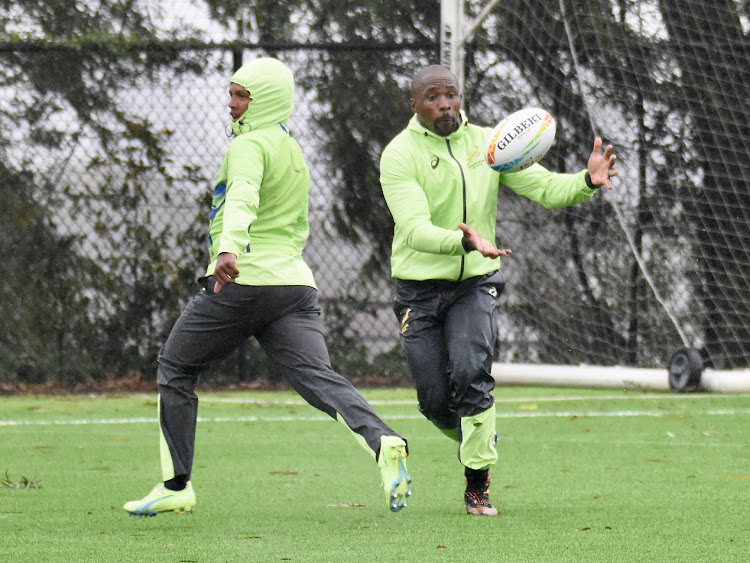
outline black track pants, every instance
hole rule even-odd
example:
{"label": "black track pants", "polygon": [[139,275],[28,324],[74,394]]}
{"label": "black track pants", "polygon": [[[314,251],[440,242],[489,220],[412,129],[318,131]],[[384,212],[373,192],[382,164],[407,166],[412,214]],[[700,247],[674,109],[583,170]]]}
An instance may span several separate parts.
{"label": "black track pants", "polygon": [[305,286],[245,286],[234,283],[223,287],[219,293],[213,293],[214,279],[208,278],[203,289],[191,300],[174,326],[159,356],[157,377],[160,425],[162,436],[162,467],[164,481],[180,474],[190,479],[193,460],[198,402],[194,389],[200,374],[213,363],[223,359],[250,336],[255,336],[271,360],[281,367],[288,382],[309,404],[344,423],[367,445],[372,454],[376,456],[382,435],[397,435],[376,413],[352,384],[332,369],[322,331],[316,289]]}
{"label": "black track pants", "polygon": [[417,390],[420,412],[442,431],[460,432],[460,419],[484,412],[494,404],[492,392],[494,381],[491,375],[492,358],[496,331],[494,320],[494,308],[505,283],[502,274],[499,271],[458,282],[439,280],[416,281],[396,280],[393,304],[394,311],[400,322],[402,342],[405,349],[409,369]]}

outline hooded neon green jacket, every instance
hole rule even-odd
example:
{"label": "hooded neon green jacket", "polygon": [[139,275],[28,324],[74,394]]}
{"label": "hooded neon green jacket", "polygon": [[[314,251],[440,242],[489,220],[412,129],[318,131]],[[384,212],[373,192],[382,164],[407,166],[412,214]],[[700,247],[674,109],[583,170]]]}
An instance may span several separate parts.
{"label": "hooded neon green jacket", "polygon": [[410,280],[442,279],[456,281],[492,272],[500,268],[500,260],[483,257],[479,252],[466,253],[462,246],[463,233],[456,226],[462,221],[488,241],[495,241],[495,230],[499,184],[503,183],[519,194],[539,203],[547,208],[558,208],[586,201],[596,192],[585,184],[585,170],[575,174],[554,173],[537,164],[518,172],[501,174],[492,170],[484,161],[483,148],[492,128],[470,125],[462,111],[460,128],[447,137],[440,137],[422,126],[414,115],[406,127],[384,148],[380,163],[380,177],[382,189],[395,223],[391,260],[391,274],[394,278]]}
{"label": "hooded neon green jacket", "polygon": [[302,252],[309,234],[308,211],[310,176],[306,163],[296,141],[288,133],[285,124],[293,111],[294,79],[289,69],[276,59],[260,58],[244,65],[232,76],[231,82],[246,88],[252,99],[245,113],[231,125],[235,137],[232,141],[216,178],[211,210],[208,242],[210,258],[206,276],[213,274],[219,253],[228,252],[237,256],[236,265],[240,273],[235,282],[244,285],[302,285],[315,287],[313,274],[302,258]]}

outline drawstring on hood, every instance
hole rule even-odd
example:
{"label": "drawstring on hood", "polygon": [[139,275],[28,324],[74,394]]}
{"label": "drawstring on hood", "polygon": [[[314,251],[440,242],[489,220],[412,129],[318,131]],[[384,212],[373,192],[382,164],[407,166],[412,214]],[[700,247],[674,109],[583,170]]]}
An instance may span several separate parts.
{"label": "drawstring on hood", "polygon": [[234,135],[238,136],[249,131],[263,126],[280,123],[285,123],[291,115],[294,101],[294,78],[292,73],[281,61],[271,58],[259,58],[243,65],[231,78],[231,82],[243,87],[250,94],[251,100],[245,113],[236,121],[229,123]]}

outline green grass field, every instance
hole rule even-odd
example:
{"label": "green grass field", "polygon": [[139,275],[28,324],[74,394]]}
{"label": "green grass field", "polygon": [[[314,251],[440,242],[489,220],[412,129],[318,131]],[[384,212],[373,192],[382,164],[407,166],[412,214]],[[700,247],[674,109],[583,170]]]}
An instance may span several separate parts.
{"label": "green grass field", "polygon": [[413,390],[363,390],[378,412],[409,440],[414,495],[407,509],[395,514],[387,511],[375,463],[344,428],[300,401],[294,393],[202,393],[193,482],[199,501],[192,515],[163,514],[152,518],[129,517],[122,509],[123,502],[144,496],[159,479],[155,395],[16,397],[0,399],[0,561],[21,562],[107,561],[292,562],[673,561],[747,561],[750,557],[750,413],[747,395],[679,395],[630,391],[505,387],[497,388],[500,462],[493,468],[492,500],[501,511],[497,518],[468,517],[464,512],[462,471],[456,456],[456,446],[417,414]]}

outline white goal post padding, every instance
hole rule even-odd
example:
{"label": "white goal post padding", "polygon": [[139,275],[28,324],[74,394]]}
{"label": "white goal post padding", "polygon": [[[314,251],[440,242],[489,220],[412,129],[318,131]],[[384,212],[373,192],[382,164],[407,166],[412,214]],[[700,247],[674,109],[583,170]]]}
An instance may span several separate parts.
{"label": "white goal post padding", "polygon": [[[492,375],[498,386],[507,385],[550,386],[657,390],[669,391],[669,375],[666,369],[590,366],[560,366],[533,364],[493,363]],[[708,391],[730,393],[737,392],[750,392],[750,370],[735,370],[729,371],[705,369],[701,377],[701,390]]]}
{"label": "white goal post padding", "polygon": [[464,63],[464,51],[466,43],[486,19],[494,7],[498,4],[500,0],[489,0],[474,20],[466,22],[465,15],[465,0],[441,0],[440,49],[440,64],[450,69],[456,77],[460,93],[464,91],[465,74]]}
{"label": "white goal post padding", "polygon": [[463,54],[464,26],[464,0],[441,0],[440,50],[440,64],[451,70],[456,77],[460,91],[463,92],[464,76],[464,58]]}

